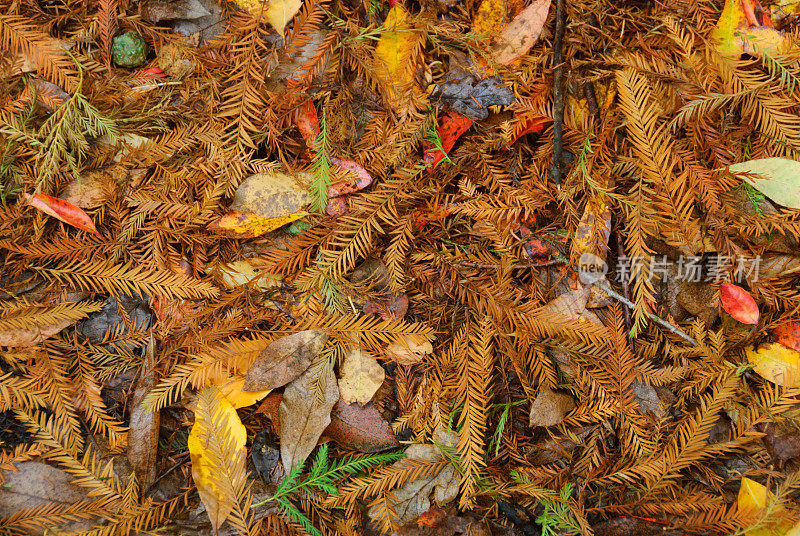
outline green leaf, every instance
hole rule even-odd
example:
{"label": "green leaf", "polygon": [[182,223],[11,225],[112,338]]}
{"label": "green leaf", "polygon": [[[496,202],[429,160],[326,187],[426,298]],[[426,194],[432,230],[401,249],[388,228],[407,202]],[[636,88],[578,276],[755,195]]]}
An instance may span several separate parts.
{"label": "green leaf", "polygon": [[729,166],[729,171],[741,178],[775,202],[786,207],[800,210],[800,162],[784,158],[765,158],[747,161]]}

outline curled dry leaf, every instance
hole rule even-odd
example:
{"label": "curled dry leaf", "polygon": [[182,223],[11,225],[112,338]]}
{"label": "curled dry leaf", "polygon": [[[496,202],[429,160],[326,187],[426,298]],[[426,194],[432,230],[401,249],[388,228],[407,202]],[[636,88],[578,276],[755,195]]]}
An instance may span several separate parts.
{"label": "curled dry leaf", "polygon": [[753,370],[763,378],[773,383],[786,387],[800,387],[800,352],[778,343],[762,344],[758,349],[748,348],[746,354],[749,363],[753,364]]}
{"label": "curled dry leaf", "polygon": [[412,365],[421,362],[424,358],[424,356],[433,352],[433,348],[431,343],[424,335],[409,334],[398,338],[398,341],[391,344],[386,348],[386,357],[402,365]]}
{"label": "curled dry leaf", "polygon": [[324,435],[345,448],[361,452],[370,453],[380,452],[398,447],[399,443],[389,424],[381,415],[372,403],[362,406],[358,404],[349,404],[340,399],[331,413],[331,423],[325,430]]}
{"label": "curled dry leaf", "polygon": [[760,315],[758,307],[751,295],[745,289],[727,282],[722,284],[720,291],[720,296],[723,309],[731,315],[737,321],[747,324],[758,324]]}
{"label": "curled dry leaf", "polygon": [[360,349],[353,349],[345,358],[340,371],[339,387],[343,401],[349,404],[355,403],[362,404],[368,403],[385,379],[385,372],[374,356]]}
{"label": "curled dry leaf", "polygon": [[25,193],[24,198],[28,204],[63,222],[85,231],[89,232],[100,238],[103,238],[97,230],[91,218],[80,208],[62,199],[39,193],[32,195]]}
{"label": "curled dry leaf", "polygon": [[282,337],[271,343],[261,352],[249,369],[243,388],[249,391],[262,391],[283,386],[296,378],[309,368],[312,362],[321,352],[328,338],[326,333],[316,330],[307,330]]}
{"label": "curled dry leaf", "polygon": [[[295,465],[303,463],[315,447],[324,430],[331,422],[331,410],[339,399],[339,391],[331,363],[326,363],[311,368],[289,384],[285,389],[279,408],[279,422],[281,450],[281,460],[287,475]],[[321,388],[321,401],[316,400],[316,385],[319,381]]]}
{"label": "curled dry leaf", "polygon": [[246,431],[234,408],[215,386],[206,386],[199,392],[195,413],[195,421],[189,436],[188,444],[192,466],[192,476],[200,497],[215,530],[219,528],[236,506],[238,492],[243,490],[246,482]]}

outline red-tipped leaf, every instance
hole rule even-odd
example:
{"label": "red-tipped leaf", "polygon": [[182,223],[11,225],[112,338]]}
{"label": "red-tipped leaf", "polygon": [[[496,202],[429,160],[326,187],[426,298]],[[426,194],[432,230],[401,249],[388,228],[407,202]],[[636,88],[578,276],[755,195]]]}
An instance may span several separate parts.
{"label": "red-tipped leaf", "polygon": [[724,282],[720,289],[723,309],[738,321],[747,324],[757,324],[759,320],[760,315],[758,307],[751,295],[745,290],[739,286]]}
{"label": "red-tipped leaf", "polygon": [[32,195],[26,193],[24,196],[26,202],[31,206],[41,211],[66,223],[82,230],[87,231],[102,239],[103,237],[97,230],[93,222],[87,214],[80,208],[62,199],[40,193]]}
{"label": "red-tipped leaf", "polygon": [[790,322],[777,327],[773,331],[773,336],[776,342],[800,352],[800,322]]}

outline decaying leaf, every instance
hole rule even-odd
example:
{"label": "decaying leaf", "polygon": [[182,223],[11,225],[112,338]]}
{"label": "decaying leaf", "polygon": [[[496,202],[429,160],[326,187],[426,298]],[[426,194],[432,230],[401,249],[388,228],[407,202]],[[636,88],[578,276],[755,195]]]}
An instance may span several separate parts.
{"label": "decaying leaf", "polygon": [[257,269],[251,261],[245,259],[218,265],[214,268],[209,268],[208,273],[218,272],[223,286],[227,288],[236,288],[253,282],[255,287],[265,291],[280,286],[282,278],[280,274],[265,273]]}
{"label": "decaying leaf", "polygon": [[45,213],[79,229],[87,231],[102,239],[103,238],[97,230],[91,218],[80,208],[68,202],[58,198],[39,193],[32,195],[25,193],[24,198],[29,204]]}
{"label": "decaying leaf", "polygon": [[748,362],[752,364],[755,372],[768,381],[786,387],[800,387],[800,352],[777,343],[762,344],[758,349],[748,348],[746,352]]}
{"label": "decaying leaf", "polygon": [[310,214],[302,209],[294,213],[283,216],[275,217],[261,217],[251,212],[244,213],[236,211],[231,211],[208,225],[209,230],[215,231],[221,234],[239,238],[250,238],[257,237],[279,228],[287,224],[298,220]]}
{"label": "decaying leaf", "polygon": [[215,530],[219,528],[232,512],[239,507],[238,502],[244,489],[246,477],[245,465],[246,461],[246,432],[234,408],[215,386],[206,386],[199,392],[195,412],[195,421],[188,439],[188,443],[192,466],[192,477],[201,499]]}
{"label": "decaying leaf", "polygon": [[157,477],[157,456],[160,421],[160,412],[144,407],[144,401],[149,392],[156,386],[155,349],[155,341],[151,339],[147,346],[144,361],[131,403],[127,458],[136,474],[142,489],[149,489]]}
{"label": "decaying leaf", "polygon": [[340,400],[333,409],[331,413],[331,422],[324,432],[324,436],[336,442],[344,448],[361,452],[370,453],[380,452],[398,447],[399,443],[389,424],[380,414],[372,403],[363,406],[359,404],[350,404]]}
{"label": "decaying leaf", "polygon": [[[431,493],[435,503],[441,505],[454,499],[458,493],[460,477],[454,466],[448,464],[435,474],[421,477],[407,481],[402,487],[393,491],[389,501],[397,517],[397,522],[402,525],[416,519],[431,507]],[[394,463],[394,467],[401,467],[413,462],[446,460],[436,445],[426,444],[416,444],[409,447],[406,451],[406,458]],[[458,444],[458,438],[455,434],[437,430],[434,439],[438,444],[454,447]],[[378,516],[378,506],[372,506],[368,511],[368,515],[373,519]]]}
{"label": "decaying leaf", "polygon": [[760,50],[773,54],[779,54],[787,52],[790,46],[789,40],[782,34],[774,28],[771,20],[757,0],[727,0],[711,37],[717,50],[724,56],[735,58],[744,53],[757,54]]}
{"label": "decaying leaf", "polygon": [[[287,475],[296,464],[303,463],[315,447],[324,430],[331,422],[331,410],[339,399],[339,391],[332,367],[329,363],[318,367],[314,366],[289,384],[285,389],[279,409],[281,448],[281,461]],[[317,403],[315,390],[317,381],[321,387],[321,402]]]}
{"label": "decaying leaf", "polygon": [[452,149],[459,137],[469,129],[473,125],[473,120],[465,117],[455,112],[450,112],[442,118],[441,123],[437,130],[437,134],[441,144],[441,149],[428,141],[423,145],[424,151],[423,159],[428,165],[429,170],[434,169],[438,163],[447,157],[447,153]]}
{"label": "decaying leaf", "polygon": [[776,342],[800,352],[800,322],[789,322],[777,327],[773,331],[773,336]]}
{"label": "decaying leaf", "polygon": [[73,303],[68,302],[52,307],[9,307],[4,317],[0,318],[0,346],[15,347],[27,347],[35,345],[52,336],[90,314],[99,311],[103,308],[102,303]]}
{"label": "decaying leaf", "polygon": [[261,173],[249,176],[237,189],[230,210],[243,213],[252,213],[259,218],[278,218],[290,216],[299,212],[304,206],[310,202],[310,194],[306,190],[312,179],[311,175],[304,173],[296,173],[291,175],[279,172]]}
{"label": "decaying leaf", "polygon": [[306,330],[277,339],[265,348],[248,370],[246,379],[243,388],[249,391],[262,391],[276,388],[287,384],[308,369],[312,362],[321,352],[328,338],[326,333],[315,330]]}
{"label": "decaying leaf", "polygon": [[735,319],[746,324],[757,324],[760,316],[758,307],[751,295],[745,289],[727,282],[721,285],[720,290],[720,295],[723,308]]}
{"label": "decaying leaf", "polygon": [[424,358],[424,356],[433,352],[433,348],[431,342],[426,339],[425,336],[412,334],[402,336],[402,342],[395,342],[390,344],[386,349],[386,357],[402,365],[412,365],[421,362]]}
{"label": "decaying leaf", "polygon": [[763,158],[743,162],[728,166],[730,172],[742,178],[774,202],[790,208],[800,209],[800,162],[784,158]]}
{"label": "decaying leaf", "polygon": [[397,3],[390,9],[384,24],[384,29],[374,53],[374,75],[381,83],[390,102],[396,105],[401,101],[405,93],[415,87],[414,72],[416,67],[413,61],[414,51],[419,41],[419,32],[415,31],[412,25],[412,17],[401,3]]}
{"label": "decaying leaf", "polygon": [[510,23],[505,26],[492,46],[496,59],[501,64],[509,65],[526,55],[541,34],[550,8],[551,0],[535,0],[515,17]]}
{"label": "decaying leaf", "polygon": [[350,403],[367,404],[384,381],[385,375],[384,370],[373,356],[356,347],[345,358],[340,371],[339,387],[343,402]]}
{"label": "decaying leaf", "polygon": [[529,423],[531,427],[539,426],[543,427],[554,426],[561,423],[566,415],[575,408],[575,402],[571,396],[561,393],[552,390],[546,386],[542,386],[534,401],[531,406],[529,417]]}

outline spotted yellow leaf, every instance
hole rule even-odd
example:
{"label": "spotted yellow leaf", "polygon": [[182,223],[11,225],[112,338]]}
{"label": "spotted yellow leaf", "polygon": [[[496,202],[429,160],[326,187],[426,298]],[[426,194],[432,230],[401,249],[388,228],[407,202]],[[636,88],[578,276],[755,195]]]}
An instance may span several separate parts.
{"label": "spotted yellow leaf", "polygon": [[246,432],[234,407],[216,386],[210,385],[200,390],[195,407],[195,421],[188,439],[188,444],[192,466],[192,476],[199,495],[215,530],[219,528],[235,508],[239,508],[237,497],[242,497],[246,483]]}
{"label": "spotted yellow leaf", "polygon": [[302,4],[301,0],[234,0],[235,4],[255,16],[261,15],[266,20],[280,33],[283,34],[286,25],[294,16],[298,11]]}
{"label": "spotted yellow leaf", "polygon": [[749,363],[753,364],[753,370],[763,378],[773,383],[786,387],[800,387],[800,352],[779,343],[762,344],[758,349],[749,348],[745,351]]}
{"label": "spotted yellow leaf", "polygon": [[374,53],[375,76],[383,86],[389,101],[396,105],[407,91],[415,87],[415,76],[414,51],[419,43],[419,32],[413,28],[410,14],[403,6],[398,3],[391,8],[384,23],[384,29]]}
{"label": "spotted yellow leaf", "polygon": [[308,212],[301,210],[288,215],[276,217],[260,217],[253,213],[244,213],[232,211],[224,215],[218,220],[209,225],[209,229],[225,234],[240,238],[251,238],[263,235],[280,227],[286,224],[297,220],[309,214]]}

